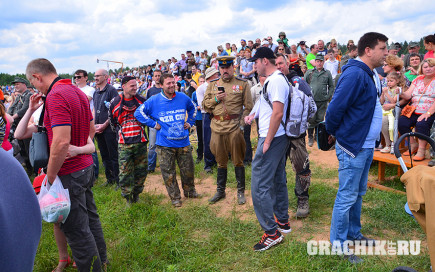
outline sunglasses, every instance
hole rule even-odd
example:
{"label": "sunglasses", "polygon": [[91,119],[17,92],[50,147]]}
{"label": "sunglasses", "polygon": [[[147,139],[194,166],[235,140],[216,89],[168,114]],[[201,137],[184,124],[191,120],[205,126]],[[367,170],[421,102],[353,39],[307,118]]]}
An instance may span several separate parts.
{"label": "sunglasses", "polygon": [[80,79],[84,76],[74,76],[74,79]]}

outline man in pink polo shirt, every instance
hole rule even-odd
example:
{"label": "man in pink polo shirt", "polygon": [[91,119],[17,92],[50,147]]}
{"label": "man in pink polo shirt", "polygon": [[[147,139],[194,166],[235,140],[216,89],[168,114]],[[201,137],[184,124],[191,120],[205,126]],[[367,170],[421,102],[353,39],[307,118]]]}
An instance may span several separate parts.
{"label": "man in pink polo shirt", "polygon": [[61,79],[52,63],[46,59],[34,59],[27,65],[26,76],[33,85],[41,92],[31,97],[34,101],[42,98],[42,94],[46,95],[45,104],[44,125],[47,130],[48,140],[50,148],[50,155],[47,170],[48,181],[52,184],[58,175],[64,187],[69,190],[71,202],[71,210],[65,222],[59,226],[66,236],[79,271],[101,271],[102,264],[107,263],[106,246],[102,230],[91,188],[93,184],[93,162],[91,154],[82,154],[72,157],[67,157],[69,145],[82,146],[86,145],[88,137],[93,137],[95,133],[95,128],[87,97],[80,89],[73,85],[69,79]]}

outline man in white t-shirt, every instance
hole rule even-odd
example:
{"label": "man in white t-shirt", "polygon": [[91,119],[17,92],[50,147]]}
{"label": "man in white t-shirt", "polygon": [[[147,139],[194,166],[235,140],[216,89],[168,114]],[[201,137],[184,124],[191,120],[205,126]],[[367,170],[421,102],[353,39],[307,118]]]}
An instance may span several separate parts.
{"label": "man in white t-shirt", "polygon": [[258,104],[255,108],[255,112],[245,118],[246,124],[251,124],[252,120],[258,115],[259,121],[259,136],[257,150],[252,164],[251,185],[251,190],[253,205],[258,221],[265,232],[261,240],[254,247],[254,251],[261,251],[266,250],[282,241],[284,236],[281,233],[289,233],[291,230],[289,222],[288,207],[288,194],[286,181],[285,162],[285,157],[288,143],[288,139],[285,133],[284,126],[280,124],[285,121],[285,113],[287,109],[288,98],[290,87],[286,78],[275,66],[275,56],[272,50],[266,47],[260,47],[249,61],[255,61],[255,67],[259,76],[267,76],[264,86],[264,93],[260,98]]}
{"label": "man in white t-shirt", "polygon": [[[92,86],[87,85],[88,78],[88,74],[86,70],[78,69],[74,74],[74,81],[78,88],[85,93],[89,101],[90,107],[91,112],[93,112],[94,106],[93,100],[93,96],[95,91],[95,88],[91,87]],[[98,178],[99,172],[99,162],[98,157],[96,149],[95,151],[92,155],[93,159],[94,172],[94,176],[95,180]]]}
{"label": "man in white t-shirt", "polygon": [[85,70],[79,69],[74,74],[74,81],[78,88],[85,93],[89,101],[91,111],[93,111],[93,101],[92,101],[95,90],[93,87],[87,85],[88,78],[88,74]]}
{"label": "man in white t-shirt", "polygon": [[206,82],[197,88],[196,92],[198,105],[201,107],[201,111],[203,119],[202,120],[202,124],[204,159],[204,169],[206,173],[212,173],[212,167],[216,166],[216,161],[214,156],[210,149],[211,131],[210,125],[211,123],[211,119],[210,114],[206,112],[202,106],[202,102],[204,98],[205,92],[210,81],[214,80],[219,78],[219,71],[213,67],[209,67],[205,72],[205,76]]}

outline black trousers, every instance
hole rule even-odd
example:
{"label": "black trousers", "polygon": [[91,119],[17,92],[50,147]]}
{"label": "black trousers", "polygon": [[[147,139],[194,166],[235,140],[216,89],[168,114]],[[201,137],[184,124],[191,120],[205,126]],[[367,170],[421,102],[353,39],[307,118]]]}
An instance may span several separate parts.
{"label": "black trousers", "polygon": [[119,183],[119,176],[118,153],[118,144],[115,131],[114,133],[109,127],[103,133],[99,134],[95,134],[95,138],[97,139],[98,146],[102,159],[105,168],[105,172],[106,178],[109,183]]}
{"label": "black trousers", "polygon": [[252,146],[250,137],[251,135],[251,125],[246,125],[245,123],[244,130],[244,139],[246,144],[246,148],[244,162],[249,163],[251,163],[253,154],[252,151]]}
{"label": "black trousers", "polygon": [[201,160],[203,157],[204,152],[203,143],[203,131],[202,120],[196,120],[195,123],[197,135],[198,143],[197,154],[197,158]]}
{"label": "black trousers", "polygon": [[59,177],[65,189],[69,190],[71,205],[71,210],[64,224],[60,224],[61,230],[64,232],[71,249],[74,260],[76,263],[79,271],[101,271],[101,264],[107,261],[106,245],[99,217],[91,188],[93,185],[93,165],[73,173]]}

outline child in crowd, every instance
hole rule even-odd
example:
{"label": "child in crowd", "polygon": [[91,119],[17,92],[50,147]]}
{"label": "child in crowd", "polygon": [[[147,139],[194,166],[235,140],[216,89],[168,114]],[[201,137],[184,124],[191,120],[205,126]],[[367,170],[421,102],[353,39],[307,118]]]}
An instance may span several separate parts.
{"label": "child in crowd", "polygon": [[405,81],[403,75],[399,72],[392,72],[387,75],[387,87],[384,87],[380,98],[380,102],[383,108],[382,131],[385,141],[385,147],[379,151],[382,153],[394,153],[394,134],[394,124],[395,118],[393,112],[397,99],[397,95],[401,93],[402,89],[405,85]]}

